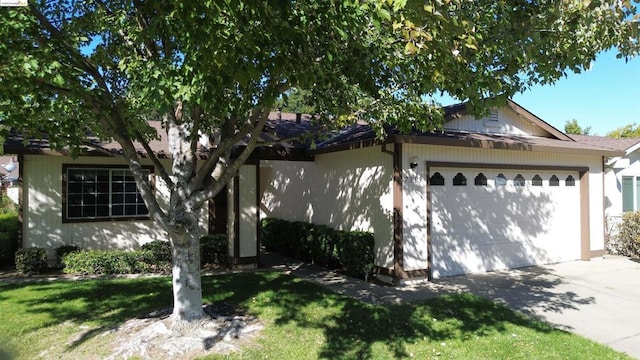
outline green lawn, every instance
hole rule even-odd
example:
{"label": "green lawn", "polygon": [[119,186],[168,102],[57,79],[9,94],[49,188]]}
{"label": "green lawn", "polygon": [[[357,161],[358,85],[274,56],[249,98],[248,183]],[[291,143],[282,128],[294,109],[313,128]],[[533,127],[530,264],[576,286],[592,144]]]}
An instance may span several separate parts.
{"label": "green lawn", "polygon": [[[319,286],[276,272],[258,272],[204,277],[203,284],[206,302],[224,301],[238,306],[259,317],[267,326],[255,342],[228,358],[283,359],[389,359],[402,358],[439,359],[630,359],[624,355],[585,339],[521,316],[493,302],[469,295],[449,296],[412,304],[375,306],[337,295]],[[71,359],[85,359],[102,358],[109,354],[105,346],[110,339],[102,333],[137,315],[168,306],[171,302],[170,278],[162,277],[130,280],[93,280],[70,282],[0,284],[0,359],[66,358]]]}

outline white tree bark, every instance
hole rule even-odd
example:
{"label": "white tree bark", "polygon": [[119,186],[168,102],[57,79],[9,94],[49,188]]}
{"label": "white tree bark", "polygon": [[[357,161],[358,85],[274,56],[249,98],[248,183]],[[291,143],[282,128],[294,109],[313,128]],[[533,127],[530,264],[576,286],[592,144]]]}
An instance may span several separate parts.
{"label": "white tree bark", "polygon": [[200,232],[196,223],[191,229],[183,228],[179,228],[171,234],[173,268],[172,266],[173,304],[172,322],[176,327],[183,323],[198,320],[204,317],[200,268],[200,250],[199,246]]}

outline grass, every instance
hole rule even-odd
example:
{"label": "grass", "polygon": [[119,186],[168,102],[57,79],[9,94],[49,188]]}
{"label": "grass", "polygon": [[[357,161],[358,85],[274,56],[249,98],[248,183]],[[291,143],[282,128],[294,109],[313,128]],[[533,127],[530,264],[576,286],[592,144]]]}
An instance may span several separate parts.
{"label": "grass", "polygon": [[[205,359],[231,358],[266,359],[384,359],[407,358],[434,359],[630,359],[625,355],[580,337],[551,327],[545,323],[529,319],[493,302],[470,295],[447,296],[417,303],[398,305],[371,305],[338,295],[316,285],[276,272],[260,272],[213,276],[202,278],[206,302],[224,301],[243,308],[260,318],[267,325],[255,342],[237,353],[226,356],[212,355]],[[103,358],[109,354],[107,346],[110,337],[101,335],[130,318],[171,304],[170,279],[166,277],[129,280],[93,280],[70,282],[0,284],[0,359],[64,358],[71,359]]]}

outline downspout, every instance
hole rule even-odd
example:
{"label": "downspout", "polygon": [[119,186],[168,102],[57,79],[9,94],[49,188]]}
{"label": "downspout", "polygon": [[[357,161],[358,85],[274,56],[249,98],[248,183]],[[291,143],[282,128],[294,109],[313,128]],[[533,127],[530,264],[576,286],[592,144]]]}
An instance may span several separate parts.
{"label": "downspout", "polygon": [[393,143],[394,147],[393,150],[388,150],[386,143],[381,146],[382,152],[393,156],[393,185],[392,189],[393,207],[393,253],[394,257],[393,264],[393,270],[392,274],[395,280],[406,278],[406,276],[403,265],[403,208],[402,167],[402,144],[394,141]]}

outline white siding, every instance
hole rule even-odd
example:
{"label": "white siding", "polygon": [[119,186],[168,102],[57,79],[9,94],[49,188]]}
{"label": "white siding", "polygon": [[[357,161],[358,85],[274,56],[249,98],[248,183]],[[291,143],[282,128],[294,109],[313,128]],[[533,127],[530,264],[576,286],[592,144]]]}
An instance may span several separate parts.
{"label": "white siding", "polygon": [[[622,194],[622,176],[631,176],[635,178],[640,177],[640,149],[630,154],[620,158],[612,159],[612,163],[605,173],[605,215],[615,222],[620,219],[623,213]],[[638,190],[635,185],[634,180],[634,191]],[[636,210],[640,210],[639,206]]]}
{"label": "white siding", "polygon": [[448,130],[474,132],[484,133],[507,134],[522,136],[528,136],[526,135],[545,137],[550,137],[549,133],[539,127],[534,125],[523,117],[508,108],[500,108],[498,111],[498,122],[491,121],[486,118],[481,119],[477,119],[470,115],[464,115],[459,118],[448,121],[444,124],[444,128]]}
{"label": "white siding", "polygon": [[[24,213],[23,238],[25,247],[38,246],[47,248],[50,261],[55,259],[55,248],[67,244],[72,244],[85,249],[135,249],[145,243],[155,240],[168,240],[166,233],[157,226],[151,220],[129,221],[106,221],[62,223],[62,164],[113,165],[123,165],[118,159],[101,157],[81,157],[74,161],[70,157],[54,156],[26,155],[22,164],[24,180],[23,186],[24,206]],[[166,209],[168,205],[168,189],[160,178],[156,177],[156,194],[162,207]],[[206,214],[202,221],[202,231],[206,230]]]}
{"label": "white siding", "polygon": [[388,268],[393,267],[392,188],[393,165],[391,155],[382,152],[380,146],[367,148],[317,155],[315,163],[287,162],[277,161],[263,162],[265,168],[261,169],[262,199],[262,216],[276,217],[291,220],[298,220],[327,225],[337,229],[370,231],[374,233],[376,243],[375,250],[376,254],[375,265]]}
{"label": "white siding", "polygon": [[[604,250],[603,189],[602,161],[600,156],[589,156],[583,155],[501,150],[405,144],[403,148],[404,190],[403,194],[404,234],[404,266],[406,270],[426,269],[427,265],[426,251],[427,247],[426,171],[425,166],[427,161],[458,163],[481,163],[515,165],[535,165],[546,166],[589,167],[590,235],[591,239],[590,250],[595,251]],[[410,159],[414,156],[418,158],[419,167],[411,170],[409,166]]]}

